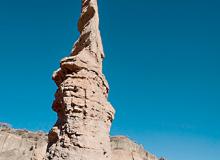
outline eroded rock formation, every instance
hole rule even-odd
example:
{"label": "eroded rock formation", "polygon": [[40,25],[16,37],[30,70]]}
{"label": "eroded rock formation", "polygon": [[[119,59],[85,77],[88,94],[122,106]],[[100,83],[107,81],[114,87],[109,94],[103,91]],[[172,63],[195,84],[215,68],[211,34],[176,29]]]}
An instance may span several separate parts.
{"label": "eroded rock formation", "polygon": [[140,146],[123,136],[115,137],[110,138],[109,134],[111,125],[114,118],[114,109],[108,101],[109,86],[102,72],[102,62],[104,57],[104,53],[99,28],[99,21],[97,0],[82,0],[82,9],[80,18],[78,24],[78,29],[80,33],[80,37],[75,43],[70,55],[61,60],[60,67],[53,75],[53,79],[58,87],[53,105],[53,109],[57,114],[58,119],[54,126],[49,133],[48,136],[44,133],[35,133],[25,130],[18,130],[10,128],[7,124],[0,123],[0,160],[86,160],[158,160],[155,156],[147,152]]}
{"label": "eroded rock formation", "polygon": [[[42,160],[46,153],[47,141],[47,134],[46,134],[42,132],[32,132],[25,130],[18,130],[10,128],[1,128],[1,125],[0,127],[0,160]],[[118,136],[116,137],[112,137],[111,140],[112,160],[159,160],[155,156],[144,150],[143,147],[135,143],[126,137],[122,136]],[[165,159],[160,159],[163,160]]]}
{"label": "eroded rock formation", "polygon": [[70,56],[61,60],[60,67],[53,75],[53,78],[57,85],[58,89],[55,95],[55,100],[53,104],[53,110],[57,112],[58,118],[57,122],[51,130],[48,136],[49,140],[47,150],[46,160],[90,160],[94,159],[99,160],[111,160],[111,150],[109,133],[111,124],[114,117],[114,109],[108,101],[109,86],[102,72],[102,62],[104,57],[104,53],[99,28],[99,21],[97,0],[82,0],[82,9],[80,18],[78,24],[78,29],[80,33],[80,36],[74,46]]}

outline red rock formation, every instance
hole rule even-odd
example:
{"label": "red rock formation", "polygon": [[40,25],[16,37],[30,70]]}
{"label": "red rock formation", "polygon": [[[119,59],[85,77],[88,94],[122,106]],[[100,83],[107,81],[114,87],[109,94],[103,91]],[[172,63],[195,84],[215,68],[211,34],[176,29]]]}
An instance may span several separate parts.
{"label": "red rock formation", "polygon": [[58,119],[48,136],[49,141],[48,143],[46,160],[110,160],[111,156],[110,135],[109,137],[110,128],[115,112],[113,108],[107,99],[109,89],[108,84],[102,72],[102,62],[104,55],[101,38],[99,30],[99,18],[98,13],[97,0],[82,0],[82,7],[81,16],[78,23],[78,29],[80,33],[80,36],[74,46],[70,56],[61,60],[60,67],[52,76],[58,87],[53,105],[53,110],[57,113]]}

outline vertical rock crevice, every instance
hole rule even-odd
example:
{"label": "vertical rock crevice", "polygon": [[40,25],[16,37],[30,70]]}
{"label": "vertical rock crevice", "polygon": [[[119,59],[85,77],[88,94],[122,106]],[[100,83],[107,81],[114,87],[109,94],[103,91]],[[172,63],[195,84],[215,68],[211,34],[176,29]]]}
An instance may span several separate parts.
{"label": "vertical rock crevice", "polygon": [[45,159],[50,160],[111,160],[111,151],[110,138],[109,134],[112,121],[114,118],[114,109],[108,101],[108,96],[109,86],[102,72],[102,62],[104,57],[104,53],[99,28],[99,20],[97,0],[82,0],[82,6],[81,15],[78,24],[78,29],[80,33],[80,36],[76,42],[71,52],[70,56],[63,58],[60,63],[60,67],[53,75],[53,79],[58,87],[53,105],[53,109],[57,114],[57,122],[51,130],[48,136],[48,142],[47,153]]}

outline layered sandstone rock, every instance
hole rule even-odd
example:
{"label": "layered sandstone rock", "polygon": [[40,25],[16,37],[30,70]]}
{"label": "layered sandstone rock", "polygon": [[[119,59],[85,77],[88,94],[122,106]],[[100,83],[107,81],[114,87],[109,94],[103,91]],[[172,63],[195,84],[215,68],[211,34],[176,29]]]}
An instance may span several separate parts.
{"label": "layered sandstone rock", "polygon": [[42,160],[45,155],[46,151],[47,143],[47,138],[45,134],[40,132],[36,133],[30,132],[26,130],[17,130],[9,128],[1,128],[0,126],[0,160]]}
{"label": "layered sandstone rock", "polygon": [[145,151],[143,147],[137,144],[126,137],[124,136],[120,136],[116,137],[112,137],[111,140],[112,155],[112,160],[157,160],[159,159],[155,156],[146,151]]}
{"label": "layered sandstone rock", "polygon": [[[47,134],[40,132],[36,132],[36,133],[25,130],[17,130],[9,128],[1,128],[0,126],[0,160],[42,160],[46,153],[47,141]],[[111,140],[112,160],[158,160],[155,156],[144,150],[143,147],[137,144],[130,140],[126,137],[122,136],[117,136],[119,137],[112,137]]]}
{"label": "layered sandstone rock", "polygon": [[49,160],[110,160],[111,156],[110,135],[109,137],[110,128],[115,112],[113,108],[107,99],[109,89],[108,84],[102,72],[102,62],[104,55],[101,38],[99,30],[99,22],[97,0],[82,0],[82,9],[81,16],[78,23],[78,29],[80,33],[80,36],[74,46],[70,56],[63,59],[60,64],[60,68],[53,74],[53,78],[58,87],[53,105],[54,112],[57,112],[58,118],[57,122],[51,130],[48,137],[49,139],[46,159]]}
{"label": "layered sandstone rock", "polygon": [[53,105],[53,109],[57,114],[58,120],[47,136],[45,133],[33,133],[28,131],[12,129],[5,124],[0,125],[0,160],[86,160],[158,160],[156,157],[147,152],[140,146],[123,136],[110,138],[109,134],[115,111],[108,101],[109,86],[102,72],[102,62],[104,57],[104,53],[99,28],[99,22],[97,0],[82,0],[82,7],[81,16],[78,23],[78,29],[80,33],[80,37],[75,44],[69,57],[62,59],[60,63],[60,67],[53,75],[53,79],[58,87]]}

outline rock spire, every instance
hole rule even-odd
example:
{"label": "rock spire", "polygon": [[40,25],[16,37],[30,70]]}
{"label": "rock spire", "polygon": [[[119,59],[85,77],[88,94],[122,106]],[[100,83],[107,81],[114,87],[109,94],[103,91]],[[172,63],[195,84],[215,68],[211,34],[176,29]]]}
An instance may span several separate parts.
{"label": "rock spire", "polygon": [[81,15],[78,24],[78,29],[80,33],[80,36],[76,42],[69,56],[61,60],[60,67],[53,75],[53,79],[58,87],[53,105],[53,109],[57,114],[58,119],[48,136],[48,140],[47,153],[45,159],[48,160],[111,160],[111,151],[110,138],[109,134],[112,121],[114,118],[114,109],[108,101],[108,96],[109,86],[102,72],[102,61],[104,57],[104,53],[99,28],[99,20],[97,0],[82,0],[82,6]]}

